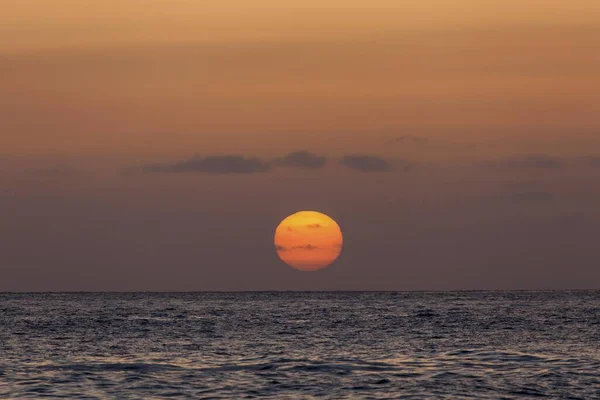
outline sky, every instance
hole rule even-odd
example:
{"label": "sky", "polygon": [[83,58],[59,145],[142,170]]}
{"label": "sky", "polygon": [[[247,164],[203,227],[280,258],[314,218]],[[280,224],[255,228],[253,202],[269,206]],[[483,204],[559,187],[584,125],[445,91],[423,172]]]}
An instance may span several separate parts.
{"label": "sky", "polygon": [[[0,291],[379,290],[600,289],[600,28],[600,3],[596,0],[413,1],[221,0],[3,0],[0,16]],[[331,267],[315,272],[296,271],[279,261],[273,242],[274,230],[283,219],[300,210],[316,210],[330,215],[343,230],[344,244],[340,258]]]}

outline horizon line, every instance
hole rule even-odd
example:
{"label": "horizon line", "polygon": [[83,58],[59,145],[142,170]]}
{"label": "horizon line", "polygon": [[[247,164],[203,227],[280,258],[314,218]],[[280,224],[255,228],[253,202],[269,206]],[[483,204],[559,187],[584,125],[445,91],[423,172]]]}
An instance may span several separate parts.
{"label": "horizon line", "polygon": [[600,288],[593,289],[589,288],[571,288],[567,289],[463,289],[441,290],[195,290],[173,291],[158,291],[154,290],[138,291],[120,291],[116,290],[102,291],[87,291],[83,290],[77,291],[0,291],[0,295],[9,294],[205,294],[238,294],[247,293],[469,293],[492,292],[519,292],[523,293],[530,292],[535,292],[539,293],[544,292],[600,292]]}

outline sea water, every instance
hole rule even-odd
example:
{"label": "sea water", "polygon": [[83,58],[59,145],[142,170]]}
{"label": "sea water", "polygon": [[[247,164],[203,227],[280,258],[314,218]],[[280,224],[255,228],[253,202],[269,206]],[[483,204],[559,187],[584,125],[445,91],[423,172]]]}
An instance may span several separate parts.
{"label": "sea water", "polygon": [[271,398],[276,399],[329,398],[412,399],[513,398],[600,399],[600,291],[577,291],[569,292],[455,292],[447,293],[339,292],[275,293],[0,294],[0,398],[63,398],[90,399],[209,398],[214,399]]}

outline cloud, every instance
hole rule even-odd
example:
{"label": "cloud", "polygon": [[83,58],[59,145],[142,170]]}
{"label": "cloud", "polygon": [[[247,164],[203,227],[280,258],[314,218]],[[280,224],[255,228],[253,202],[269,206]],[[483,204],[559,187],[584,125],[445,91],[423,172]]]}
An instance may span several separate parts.
{"label": "cloud", "polygon": [[344,166],[348,168],[362,172],[378,172],[387,171],[391,169],[390,163],[384,159],[376,156],[364,155],[346,155],[339,163]]}
{"label": "cloud", "polygon": [[316,223],[314,224],[310,224],[306,225],[307,228],[312,229],[318,229],[323,227],[320,224]]}
{"label": "cloud", "polygon": [[284,252],[294,250],[305,250],[309,251],[318,249],[318,247],[310,244],[306,245],[296,246],[291,247],[291,248],[277,244],[276,245],[276,251],[280,252]]}
{"label": "cloud", "polygon": [[297,246],[292,247],[293,250],[305,250],[309,251],[318,249],[318,247],[310,244],[307,245]]}
{"label": "cloud", "polygon": [[290,153],[283,157],[275,160],[275,164],[279,166],[308,169],[320,169],[324,167],[327,163],[327,157],[318,155],[307,151],[299,151]]}
{"label": "cloud", "polygon": [[484,166],[495,168],[513,168],[536,169],[558,169],[563,167],[564,165],[563,161],[559,158],[546,155],[526,155],[524,156],[519,156],[504,158],[499,158],[494,160],[490,160],[483,163]]}
{"label": "cloud", "polygon": [[195,157],[188,160],[167,164],[160,164],[150,165],[143,168],[144,172],[159,173],[195,173],[218,174],[248,174],[268,172],[271,168],[270,164],[257,158],[246,157],[238,155],[224,155],[220,156]]}

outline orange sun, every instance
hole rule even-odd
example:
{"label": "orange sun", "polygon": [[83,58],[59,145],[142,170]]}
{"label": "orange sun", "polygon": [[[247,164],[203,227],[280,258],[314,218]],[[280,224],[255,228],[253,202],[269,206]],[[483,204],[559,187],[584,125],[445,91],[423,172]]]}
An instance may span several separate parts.
{"label": "orange sun", "polygon": [[333,219],[326,215],[315,211],[302,211],[291,215],[282,221],[276,229],[274,239],[276,250],[280,259],[290,266],[303,271],[314,271],[322,269],[332,264],[340,255],[343,244],[343,237],[340,227]]}

